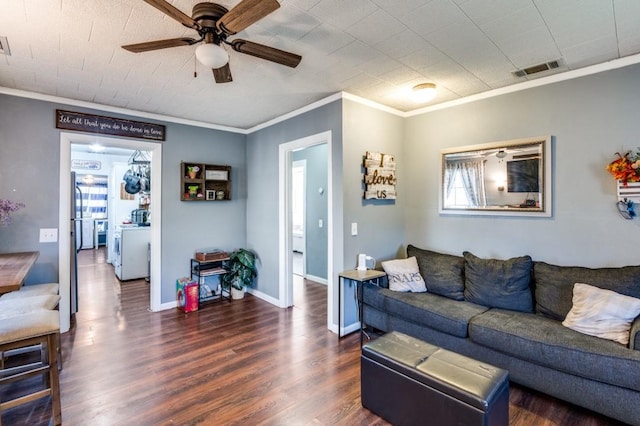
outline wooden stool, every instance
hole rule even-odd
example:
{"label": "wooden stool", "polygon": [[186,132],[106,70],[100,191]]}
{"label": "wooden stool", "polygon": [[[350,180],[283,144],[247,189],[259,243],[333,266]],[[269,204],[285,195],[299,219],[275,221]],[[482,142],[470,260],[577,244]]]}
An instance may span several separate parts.
{"label": "wooden stool", "polygon": [[44,284],[39,284],[26,286],[22,286],[18,291],[14,291],[4,294],[0,297],[0,301],[2,301],[17,298],[37,296],[50,295],[57,295],[59,292],[59,283],[46,283]]}
{"label": "wooden stool", "polygon": [[24,347],[39,345],[43,348],[43,355],[42,362],[29,365],[26,369],[22,368],[17,372],[13,369],[6,369],[0,370],[0,387],[16,381],[40,375],[45,375],[46,388],[29,394],[6,401],[0,402],[0,415],[7,410],[50,395],[51,399],[53,425],[61,425],[61,408],[58,369],[56,368],[57,360],[56,342],[59,335],[59,311],[41,310],[17,316],[5,318],[0,321],[0,351],[8,351]]}
{"label": "wooden stool", "polygon": [[[8,299],[8,300],[0,298],[0,321],[6,318],[27,314],[34,311],[45,310],[50,310],[59,314],[59,311],[55,310],[58,306],[60,299],[60,295],[45,295],[38,296]],[[41,350],[40,345],[34,345],[30,347],[23,347],[9,351],[0,350],[0,369],[3,369],[6,358],[10,356],[17,355],[36,350]],[[58,355],[58,369],[62,371],[62,363],[61,348],[58,340],[56,347]]]}

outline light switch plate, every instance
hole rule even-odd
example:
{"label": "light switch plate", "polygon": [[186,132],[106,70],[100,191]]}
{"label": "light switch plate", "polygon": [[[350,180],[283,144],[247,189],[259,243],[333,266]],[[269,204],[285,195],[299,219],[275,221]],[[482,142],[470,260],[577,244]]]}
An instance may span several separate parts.
{"label": "light switch plate", "polygon": [[323,219],[319,219],[318,224],[319,228],[323,228]]}
{"label": "light switch plate", "polygon": [[355,222],[351,224],[351,234],[352,236],[356,236],[358,235],[358,231],[357,222],[356,224]]}
{"label": "light switch plate", "polygon": [[53,242],[57,242],[58,240],[58,229],[56,228],[41,228],[40,231],[39,242],[42,243]]}

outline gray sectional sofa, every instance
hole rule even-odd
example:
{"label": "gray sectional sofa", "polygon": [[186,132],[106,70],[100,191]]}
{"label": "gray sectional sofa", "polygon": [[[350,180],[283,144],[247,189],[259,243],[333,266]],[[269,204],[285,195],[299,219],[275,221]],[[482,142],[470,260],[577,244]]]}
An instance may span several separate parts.
{"label": "gray sectional sofa", "polygon": [[[508,370],[511,381],[545,393],[629,424],[640,425],[640,318],[636,318],[631,327],[629,345],[583,334],[563,326],[561,322],[571,309],[574,283],[586,283],[640,299],[640,266],[592,269],[581,267],[567,267],[532,261],[528,256],[502,261],[477,258],[466,251],[462,257],[407,246],[407,257],[417,257],[419,269],[427,288],[427,293],[399,292],[371,284],[364,284],[359,297],[362,304],[363,324],[386,332],[396,330],[449,350],[457,352]],[[508,279],[521,281],[515,286],[522,286],[523,273],[528,275],[525,288],[509,288],[508,292],[490,289],[483,295],[474,282],[479,274],[486,274],[482,278],[499,281],[505,277],[490,274],[515,275]]]}

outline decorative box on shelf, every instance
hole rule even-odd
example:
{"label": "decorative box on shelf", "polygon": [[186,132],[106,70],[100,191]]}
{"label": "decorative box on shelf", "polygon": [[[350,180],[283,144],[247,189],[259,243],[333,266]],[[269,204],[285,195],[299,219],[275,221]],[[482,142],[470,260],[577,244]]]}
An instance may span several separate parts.
{"label": "decorative box on shelf", "polygon": [[210,180],[221,180],[225,181],[228,180],[228,171],[226,170],[216,170],[206,169],[205,172],[205,179]]}
{"label": "decorative box on shelf", "polygon": [[195,252],[195,258],[200,261],[228,260],[229,256],[227,252],[216,249],[202,249]]}

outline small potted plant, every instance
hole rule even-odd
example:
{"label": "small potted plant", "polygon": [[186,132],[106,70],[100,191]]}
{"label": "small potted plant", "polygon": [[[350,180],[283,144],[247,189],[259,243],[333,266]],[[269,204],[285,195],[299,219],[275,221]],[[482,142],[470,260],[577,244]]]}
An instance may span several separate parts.
{"label": "small potted plant", "polygon": [[197,174],[200,170],[200,167],[196,166],[188,166],[187,169],[188,177],[191,179],[195,179],[197,175]]}
{"label": "small potted plant", "polygon": [[229,289],[233,299],[240,299],[244,297],[245,288],[252,285],[254,279],[257,275],[256,260],[256,254],[249,250],[240,248],[234,251],[230,254],[229,259],[226,264],[227,273],[222,276],[222,283],[223,287]]}

